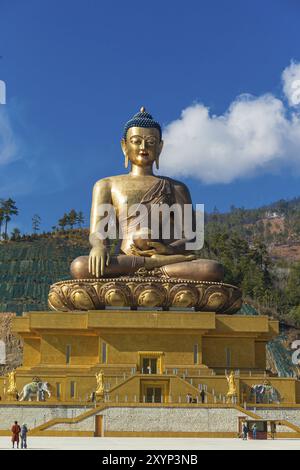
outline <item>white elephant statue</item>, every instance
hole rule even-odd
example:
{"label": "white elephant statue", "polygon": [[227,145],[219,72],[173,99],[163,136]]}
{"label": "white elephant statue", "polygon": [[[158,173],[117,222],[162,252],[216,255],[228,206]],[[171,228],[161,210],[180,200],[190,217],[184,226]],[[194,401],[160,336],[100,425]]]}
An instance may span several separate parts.
{"label": "white elephant statue", "polygon": [[50,386],[49,382],[44,382],[40,381],[38,382],[32,382],[28,384],[25,385],[22,390],[19,399],[19,401],[32,401],[32,397],[35,396],[37,401],[45,401],[45,395],[47,394],[49,398],[51,397]]}

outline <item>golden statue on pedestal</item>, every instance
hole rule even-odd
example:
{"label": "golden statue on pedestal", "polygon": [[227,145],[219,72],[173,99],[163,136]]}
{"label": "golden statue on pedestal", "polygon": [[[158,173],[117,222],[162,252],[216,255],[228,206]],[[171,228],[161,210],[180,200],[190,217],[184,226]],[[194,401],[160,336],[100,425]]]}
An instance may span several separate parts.
{"label": "golden statue on pedestal", "polygon": [[16,400],[18,391],[17,392],[16,377],[16,373],[17,372],[13,371],[7,374],[8,381],[8,386],[6,392],[7,398],[10,400]]}
{"label": "golden statue on pedestal", "polygon": [[102,370],[100,370],[98,374],[97,372],[95,376],[96,378],[96,382],[97,382],[95,395],[96,397],[96,401],[99,401],[103,399],[104,395],[104,375]]}
{"label": "golden statue on pedestal", "polygon": [[[153,218],[150,213],[156,206],[178,207],[185,216],[185,207],[193,207],[188,188],[182,183],[169,177],[154,175],[153,164],[159,169],[159,160],[163,145],[161,125],[143,108],[126,123],[121,144],[125,159],[125,169],[130,165],[129,173],[105,178],[96,182],[93,192],[90,227],[90,241],[92,248],[89,255],[76,258],[71,265],[71,273],[74,281],[66,281],[52,285],[49,296],[49,306],[55,310],[92,310],[106,306],[155,307],[194,307],[199,310],[216,311],[231,313],[239,309],[241,305],[241,293],[236,287],[223,285],[224,269],[218,261],[197,258],[195,252],[186,250],[186,243],[190,241],[182,229],[177,231],[174,213],[169,219],[168,237],[164,235],[164,214],[158,214],[155,223],[158,227],[153,238]],[[108,239],[103,237],[100,227],[107,226],[107,214],[99,209],[109,206],[113,209],[116,221],[116,236],[121,242],[115,253],[111,255]],[[191,211],[192,226],[195,226],[195,213]],[[124,216],[124,206],[130,209]]]}
{"label": "golden statue on pedestal", "polygon": [[235,375],[233,371],[230,371],[232,372],[228,375],[226,375],[226,377],[228,385],[228,391],[226,396],[227,398],[227,402],[230,403],[236,396],[237,398],[237,388],[235,380]]}

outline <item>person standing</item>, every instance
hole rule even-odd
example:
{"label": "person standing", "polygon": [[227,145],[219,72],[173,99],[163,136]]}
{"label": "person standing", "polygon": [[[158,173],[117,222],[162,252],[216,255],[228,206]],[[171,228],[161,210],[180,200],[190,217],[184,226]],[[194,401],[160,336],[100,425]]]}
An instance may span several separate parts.
{"label": "person standing", "polygon": [[192,403],[192,399],[193,399],[191,394],[189,392],[186,396],[186,399],[187,403]]}
{"label": "person standing", "polygon": [[19,445],[19,437],[21,429],[17,421],[15,421],[14,424],[11,429],[12,435],[12,439],[11,437],[12,443],[12,444],[13,449],[16,441],[17,447],[18,449]]}
{"label": "person standing", "polygon": [[253,439],[256,440],[257,438],[257,428],[256,424],[254,424],[252,430],[253,435]]}
{"label": "person standing", "polygon": [[205,391],[203,388],[200,393],[201,401],[203,405],[205,402],[205,395],[206,397]]}
{"label": "person standing", "polygon": [[27,437],[28,429],[25,423],[23,423],[21,427],[20,435],[21,439],[21,448],[23,449],[27,449]]}
{"label": "person standing", "polygon": [[270,424],[271,430],[271,437],[274,441],[275,438],[276,432],[276,422],[272,421],[271,422],[271,426]]}
{"label": "person standing", "polygon": [[243,440],[247,440],[248,438],[248,426],[246,421],[244,422],[243,423],[242,430],[243,436]]}

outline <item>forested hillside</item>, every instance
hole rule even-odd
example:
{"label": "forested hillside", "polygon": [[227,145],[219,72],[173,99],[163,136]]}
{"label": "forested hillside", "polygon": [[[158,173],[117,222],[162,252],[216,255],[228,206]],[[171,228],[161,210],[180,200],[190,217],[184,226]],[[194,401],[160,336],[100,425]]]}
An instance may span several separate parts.
{"label": "forested hillside", "polygon": [[225,281],[241,286],[245,298],[249,299],[267,311],[291,325],[300,326],[300,198],[289,201],[281,201],[258,209],[250,210],[232,207],[230,212],[221,214],[216,210],[211,214],[206,214],[205,237],[205,247],[202,254],[222,261],[225,267]]}
{"label": "forested hillside", "polygon": [[216,207],[212,213],[206,215],[206,223],[212,223],[216,226],[222,226],[229,230],[234,230],[250,242],[255,238],[262,238],[268,244],[273,244],[300,243],[300,197],[288,201],[283,199],[272,204],[255,209],[238,208],[233,205],[228,213],[220,213]]}
{"label": "forested hillside", "polygon": [[85,232],[81,230],[81,233],[76,232],[72,234],[65,233],[60,236],[35,237],[31,240],[23,241],[14,241],[2,242],[0,245],[0,312],[15,312],[19,314],[23,311],[36,310],[47,310],[47,299],[49,288],[51,284],[60,280],[70,278],[69,268],[71,261],[79,255],[83,255],[88,253],[88,240]]}

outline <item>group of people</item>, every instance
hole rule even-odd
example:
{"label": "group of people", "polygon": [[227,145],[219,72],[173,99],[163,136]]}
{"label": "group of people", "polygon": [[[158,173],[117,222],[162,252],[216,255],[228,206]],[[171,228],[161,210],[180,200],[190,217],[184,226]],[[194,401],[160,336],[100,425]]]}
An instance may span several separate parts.
{"label": "group of people", "polygon": [[[250,430],[247,420],[242,423],[242,436],[243,440],[247,440],[248,438],[249,433],[251,430],[252,435],[252,439],[256,440],[257,438],[257,426],[255,422],[253,425]],[[271,438],[274,439],[275,439],[276,435],[276,422],[274,421],[270,421],[270,430]],[[267,429],[266,427],[266,431],[267,433]]]}
{"label": "group of people", "polygon": [[[248,423],[245,421],[242,426],[242,436],[243,440],[247,440],[248,439],[249,431]],[[255,423],[252,428],[252,436],[255,441],[257,437],[257,427]]]}
{"label": "group of people", "polygon": [[[198,403],[198,402],[197,398],[194,398],[189,392],[186,397],[187,403]],[[204,390],[202,389],[200,393],[201,403],[204,404],[205,402],[205,398],[206,394]]]}
{"label": "group of people", "polygon": [[23,449],[27,449],[27,437],[28,429],[26,424],[24,423],[20,426],[17,421],[15,421],[11,429],[12,435],[12,439],[11,437],[12,443],[12,448],[15,448],[15,443],[17,448],[19,448],[20,437],[21,439],[21,448]]}

